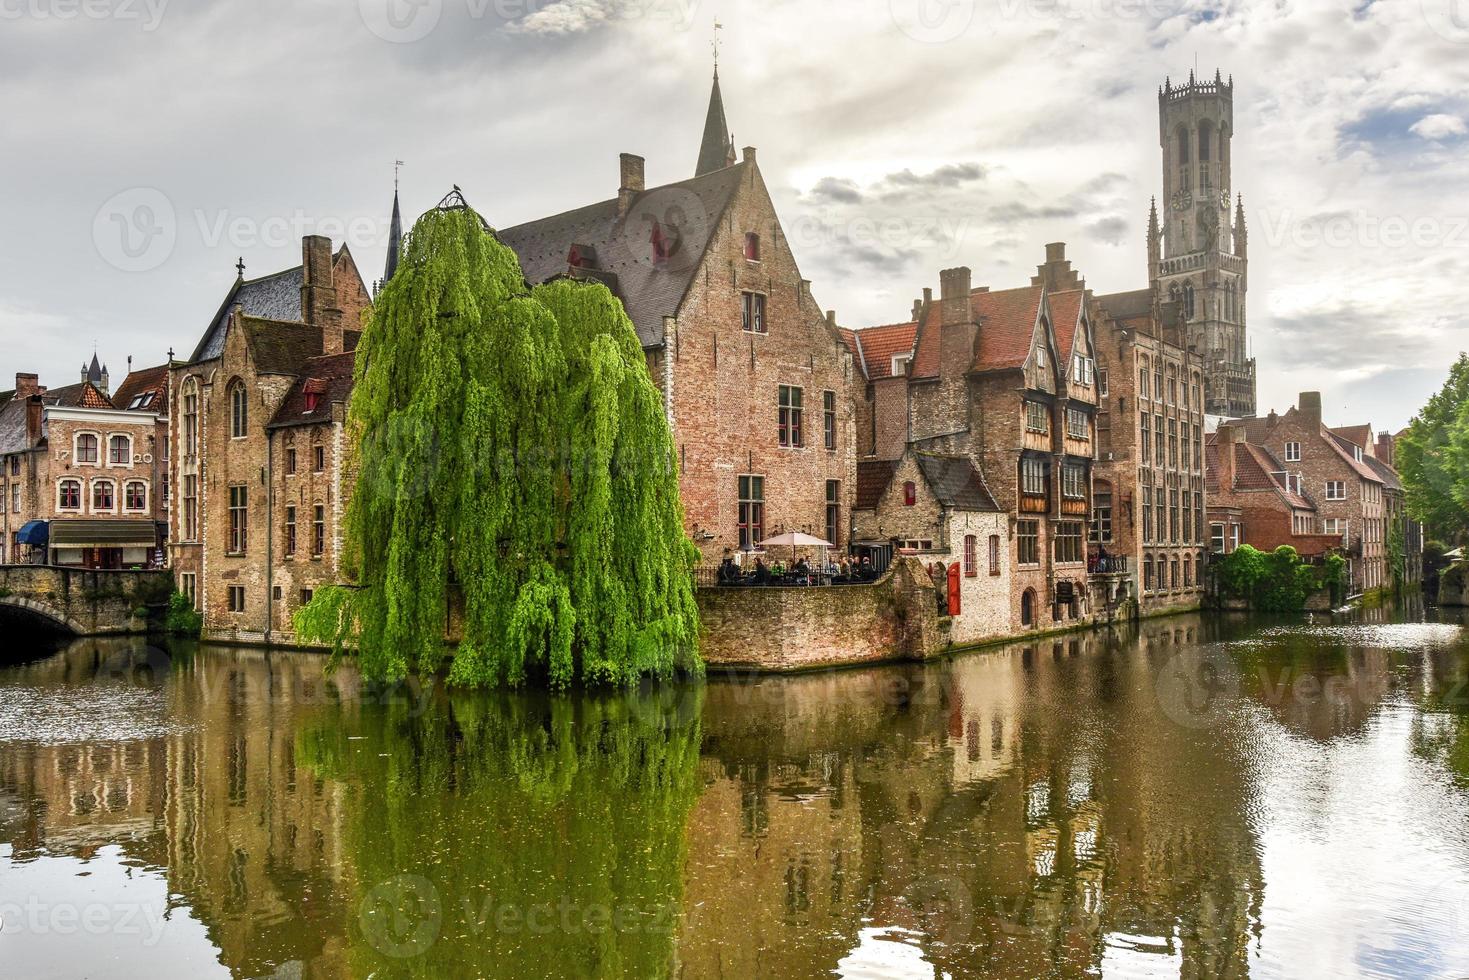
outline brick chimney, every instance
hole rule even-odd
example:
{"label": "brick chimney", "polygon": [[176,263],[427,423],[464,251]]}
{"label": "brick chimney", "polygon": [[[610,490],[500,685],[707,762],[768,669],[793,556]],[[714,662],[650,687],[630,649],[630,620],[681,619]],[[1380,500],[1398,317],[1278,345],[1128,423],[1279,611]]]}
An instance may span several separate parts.
{"label": "brick chimney", "polygon": [[940,271],[940,302],[942,322],[940,337],[940,377],[947,380],[965,378],[972,363],[979,329],[974,317],[971,293],[971,270],[965,266]]}
{"label": "brick chimney", "polygon": [[1322,397],[1319,391],[1300,392],[1298,400],[1298,411],[1308,423],[1320,426],[1322,422]]}
{"label": "brick chimney", "polygon": [[33,373],[17,373],[15,377],[14,398],[23,399],[39,393],[43,390],[38,386],[38,375]]}
{"label": "brick chimney", "polygon": [[1217,479],[1221,491],[1229,492],[1234,489],[1236,465],[1236,445],[1244,442],[1244,432],[1239,426],[1225,425],[1218,429],[1216,438],[1217,458]]}
{"label": "brick chimney", "polygon": [[1395,467],[1395,444],[1394,437],[1390,432],[1384,431],[1378,434],[1376,445],[1376,458],[1390,467]]}
{"label": "brick chimney", "polygon": [[25,402],[26,408],[26,425],[27,441],[29,445],[35,445],[41,435],[43,411],[43,401],[40,392],[30,394]]}
{"label": "brick chimney", "polygon": [[304,322],[319,327],[322,333],[322,354],[337,354],[343,351],[342,313],[334,280],[332,243],[329,238],[322,236],[305,236],[302,243],[303,265],[303,280],[301,290],[301,307]]}
{"label": "brick chimney", "polygon": [[1051,291],[1068,291],[1082,288],[1081,279],[1066,258],[1066,244],[1062,242],[1046,244],[1046,262],[1037,267],[1037,274],[1032,279],[1032,285],[1045,287]]}
{"label": "brick chimney", "polygon": [[634,199],[645,190],[645,160],[640,156],[623,152],[620,156],[620,186],[618,194],[618,216],[625,216],[630,210]]}

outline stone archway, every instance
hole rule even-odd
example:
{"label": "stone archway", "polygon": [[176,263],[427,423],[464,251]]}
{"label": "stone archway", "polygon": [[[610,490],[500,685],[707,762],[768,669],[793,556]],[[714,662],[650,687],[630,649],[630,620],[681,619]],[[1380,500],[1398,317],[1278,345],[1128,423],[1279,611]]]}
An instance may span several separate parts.
{"label": "stone archway", "polygon": [[0,623],[11,617],[42,623],[58,632],[65,632],[81,636],[87,632],[82,625],[61,611],[46,603],[21,595],[12,594],[0,598]]}

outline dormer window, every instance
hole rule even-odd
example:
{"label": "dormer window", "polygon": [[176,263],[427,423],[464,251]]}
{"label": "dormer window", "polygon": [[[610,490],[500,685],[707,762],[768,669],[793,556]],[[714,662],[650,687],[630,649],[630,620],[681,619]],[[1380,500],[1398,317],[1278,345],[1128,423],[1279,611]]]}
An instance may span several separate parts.
{"label": "dormer window", "polygon": [[744,256],[747,261],[760,261],[760,240],[758,234],[752,233],[746,233],[744,241]]}
{"label": "dormer window", "polygon": [[309,414],[315,412],[319,406],[320,394],[313,392],[306,392],[304,398],[304,413]]}
{"label": "dormer window", "polygon": [[654,221],[650,237],[653,262],[655,266],[660,266],[666,263],[677,250],[678,244],[678,235],[676,227],[670,227],[666,232],[661,223]]}
{"label": "dormer window", "polygon": [[906,375],[911,359],[911,353],[897,354],[892,357],[891,367],[892,375],[897,377]]}
{"label": "dormer window", "polygon": [[598,269],[597,252],[593,246],[580,244],[573,244],[570,249],[567,260],[568,266],[573,268],[592,269]]}
{"label": "dormer window", "polygon": [[1354,446],[1354,457],[1357,462],[1363,462],[1363,452],[1362,447]]}

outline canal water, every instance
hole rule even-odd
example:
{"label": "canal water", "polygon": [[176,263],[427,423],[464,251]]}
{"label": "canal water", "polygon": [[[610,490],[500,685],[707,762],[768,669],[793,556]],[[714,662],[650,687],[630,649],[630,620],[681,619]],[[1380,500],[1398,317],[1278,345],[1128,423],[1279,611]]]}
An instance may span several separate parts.
{"label": "canal water", "polygon": [[714,675],[705,683],[602,697],[450,694],[421,684],[375,689],[345,669],[328,679],[318,656],[127,640],[86,640],[0,668],[0,976],[21,978],[656,977],[1469,977],[1469,637],[1460,626],[1374,611],[1331,621],[1171,618],[1133,630],[1006,646],[937,663],[786,678]]}

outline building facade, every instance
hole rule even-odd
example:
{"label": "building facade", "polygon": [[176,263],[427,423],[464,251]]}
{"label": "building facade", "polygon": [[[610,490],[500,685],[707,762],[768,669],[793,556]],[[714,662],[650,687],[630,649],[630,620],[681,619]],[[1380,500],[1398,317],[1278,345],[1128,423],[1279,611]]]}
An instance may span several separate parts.
{"label": "building facade", "polygon": [[[362,278],[346,246],[333,253],[330,240],[313,235],[303,239],[303,265],[252,281],[238,278],[189,359],[170,368],[172,462],[171,557],[179,587],[203,614],[206,636],[254,642],[289,642],[292,616],[310,590],[337,569],[337,529],[342,508],[340,423],[345,409],[336,377],[327,385],[322,361],[351,358],[370,301]],[[306,388],[318,390],[308,411],[291,418],[289,404],[304,409]],[[293,517],[297,549],[286,552]]]}
{"label": "building facade", "polygon": [[1204,376],[1202,360],[1183,346],[1177,305],[1159,305],[1152,289],[1099,297],[1097,318],[1099,390],[1098,456],[1091,538],[1098,560],[1105,563],[1106,556],[1126,556],[1141,612],[1154,613],[1198,607],[1204,596],[1203,566],[1205,542]]}
{"label": "building facade", "polygon": [[165,461],[168,451],[158,410],[119,410],[103,390],[88,380],[48,391],[33,373],[16,375],[16,387],[0,411],[0,515],[4,536],[0,543],[0,562],[33,563],[104,569],[139,568],[161,563],[166,528],[161,521],[167,489]]}
{"label": "building facade", "polygon": [[861,382],[832,314],[824,314],[802,276],[751,147],[734,162],[717,77],[696,177],[673,184],[647,188],[642,158],[623,153],[617,197],[563,214],[500,230],[501,239],[515,250],[531,283],[566,277],[603,282],[621,300],[641,339],[652,377],[662,393],[675,444],[686,527],[707,563],[717,563],[726,552],[757,550],[761,541],[787,531],[801,531],[846,547],[856,473],[854,391]]}
{"label": "building facade", "polygon": [[1206,446],[1208,499],[1209,551],[1215,554],[1229,554],[1245,543],[1265,552],[1290,545],[1306,560],[1316,561],[1345,546],[1343,534],[1324,533],[1322,519],[1314,503],[1303,494],[1303,476],[1289,471],[1267,448],[1247,442],[1244,426],[1225,425],[1209,437]]}

